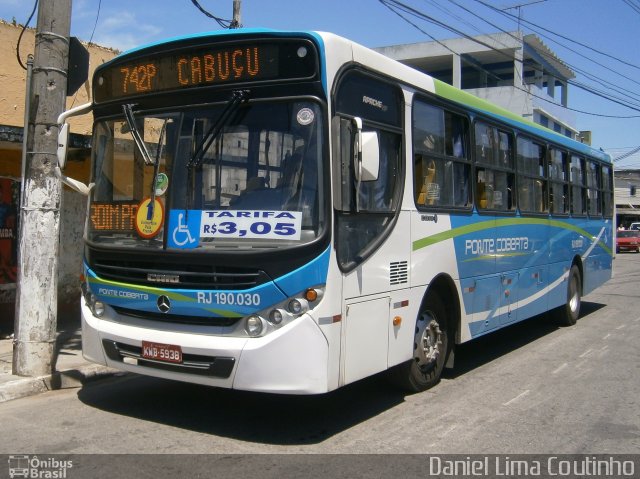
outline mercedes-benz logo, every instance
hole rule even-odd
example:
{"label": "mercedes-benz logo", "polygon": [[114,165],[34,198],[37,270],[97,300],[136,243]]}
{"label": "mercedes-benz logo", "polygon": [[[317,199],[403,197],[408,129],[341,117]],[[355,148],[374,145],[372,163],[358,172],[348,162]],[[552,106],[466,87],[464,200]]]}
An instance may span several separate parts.
{"label": "mercedes-benz logo", "polygon": [[157,304],[158,310],[163,313],[167,313],[170,309],[171,305],[170,301],[168,297],[164,295],[158,297]]}

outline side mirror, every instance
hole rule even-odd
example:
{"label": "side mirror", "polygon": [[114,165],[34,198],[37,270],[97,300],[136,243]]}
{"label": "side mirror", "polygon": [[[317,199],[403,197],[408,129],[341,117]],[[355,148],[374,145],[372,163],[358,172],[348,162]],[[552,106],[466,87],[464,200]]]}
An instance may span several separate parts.
{"label": "side mirror", "polygon": [[378,179],[380,162],[379,155],[379,140],[377,132],[363,132],[362,135],[361,168],[360,177],[361,181],[374,181]]}
{"label": "side mirror", "polygon": [[374,181],[378,179],[380,162],[379,155],[379,140],[377,131],[370,131],[364,132],[361,118],[355,117],[354,121],[356,125],[356,140],[357,144],[355,149],[356,155],[355,172],[357,181]]}

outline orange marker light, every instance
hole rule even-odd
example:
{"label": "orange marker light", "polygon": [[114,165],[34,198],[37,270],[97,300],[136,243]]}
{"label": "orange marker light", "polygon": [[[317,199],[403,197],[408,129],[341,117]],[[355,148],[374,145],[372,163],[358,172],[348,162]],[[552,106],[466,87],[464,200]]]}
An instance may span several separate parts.
{"label": "orange marker light", "polygon": [[312,302],[317,300],[318,294],[316,290],[312,289],[308,289],[305,293],[305,299],[310,302]]}
{"label": "orange marker light", "polygon": [[393,326],[400,326],[401,322],[402,322],[402,318],[399,316],[395,316],[393,320]]}

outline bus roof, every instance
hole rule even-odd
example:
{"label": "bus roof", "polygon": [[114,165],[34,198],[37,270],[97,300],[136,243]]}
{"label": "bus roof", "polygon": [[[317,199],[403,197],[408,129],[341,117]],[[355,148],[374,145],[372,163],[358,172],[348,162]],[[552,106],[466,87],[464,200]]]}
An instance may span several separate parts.
{"label": "bus roof", "polygon": [[[175,37],[143,45],[126,51],[100,67],[127,56],[135,54],[144,50],[169,43],[218,37],[253,35],[265,35],[275,37],[301,36],[314,40],[319,45],[322,58],[327,59],[326,44],[332,44],[352,51],[354,60],[364,65],[373,65],[374,69],[390,77],[398,79],[402,84],[409,85],[417,89],[424,90],[444,99],[453,102],[473,111],[498,120],[527,133],[540,136],[547,140],[586,155],[611,163],[611,158],[607,153],[579,142],[533,122],[490,102],[443,82],[357,43],[332,33],[309,31],[289,31],[259,28],[241,28],[243,29],[222,30],[203,32]],[[322,81],[327,86],[327,77]]]}

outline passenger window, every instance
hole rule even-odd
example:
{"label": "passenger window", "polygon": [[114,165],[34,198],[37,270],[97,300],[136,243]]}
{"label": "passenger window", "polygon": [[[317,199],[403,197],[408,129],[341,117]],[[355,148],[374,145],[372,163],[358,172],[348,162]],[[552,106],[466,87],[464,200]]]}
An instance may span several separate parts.
{"label": "passenger window", "polygon": [[571,213],[578,216],[582,215],[586,215],[587,211],[586,207],[586,203],[585,160],[579,156],[571,155],[570,173],[571,193]]}
{"label": "passenger window", "polygon": [[605,217],[610,218],[613,216],[613,179],[610,167],[602,166],[602,183],[603,209],[603,213]]}
{"label": "passenger window", "polygon": [[417,206],[465,208],[470,206],[470,187],[469,182],[471,165],[467,154],[468,122],[465,117],[421,101],[416,101],[413,110],[413,147],[414,169],[414,198]]}
{"label": "passenger window", "polygon": [[587,162],[587,200],[588,212],[590,216],[600,216],[602,212],[601,207],[600,192],[600,168],[598,163],[591,161]]}
{"label": "passenger window", "polygon": [[568,171],[568,153],[554,148],[549,148],[549,168],[550,190],[550,209],[552,214],[569,214],[569,194]]}
{"label": "passenger window", "polygon": [[476,176],[476,204],[479,210],[515,211],[515,199],[512,137],[509,133],[502,131],[495,127],[482,122],[477,122],[475,126]]}
{"label": "passenger window", "polygon": [[548,211],[547,204],[547,182],[545,172],[545,147],[527,138],[519,137],[517,141],[518,194],[518,203],[521,212],[538,213],[544,213]]}

